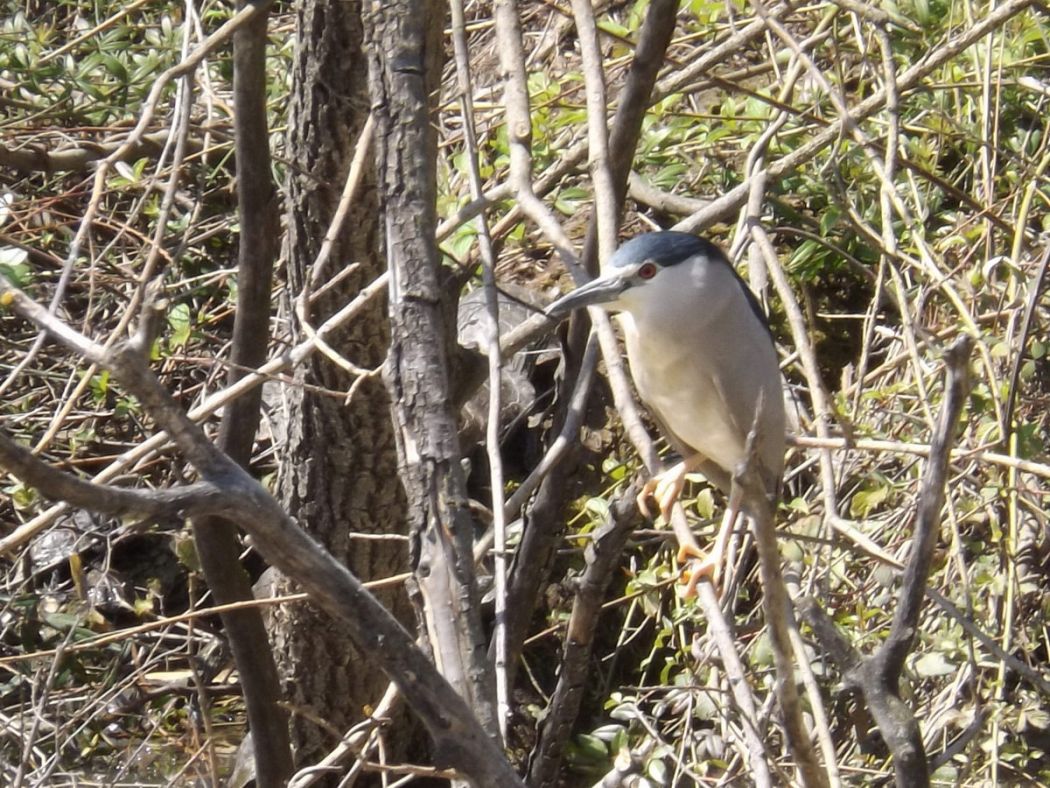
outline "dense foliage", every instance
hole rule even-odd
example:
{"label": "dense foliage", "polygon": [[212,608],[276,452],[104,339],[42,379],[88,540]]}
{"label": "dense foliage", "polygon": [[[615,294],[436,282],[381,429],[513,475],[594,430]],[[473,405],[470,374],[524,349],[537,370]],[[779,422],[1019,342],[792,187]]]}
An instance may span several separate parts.
{"label": "dense foliage", "polygon": [[[793,8],[701,0],[685,3],[638,150],[621,238],[651,226],[668,227],[747,180],[750,154],[761,141],[772,176],[760,218],[774,238],[802,324],[771,284],[751,278],[770,310],[788,381],[800,399],[799,435],[818,436],[813,390],[828,396],[831,433],[793,449],[778,521],[783,558],[797,589],[815,594],[853,644],[868,652],[883,639],[895,602],[896,563],[907,556],[922,464],[944,385],[940,352],[959,331],[976,337],[972,390],[958,439],[938,556],[918,643],[907,664],[905,697],[917,714],[941,785],[1050,783],[1050,645],[1048,367],[1045,273],[1050,225],[1048,30],[1043,9],[1018,7],[964,49],[952,43],[1006,4],[912,0],[879,8],[832,2]],[[169,302],[167,329],[153,349],[156,370],[189,409],[224,384],[220,358],[230,330],[236,240],[228,50],[211,52],[190,81],[157,80],[230,17],[226,4],[27,2],[0,20],[0,272],[100,341],[124,336],[138,309],[140,283],[160,276]],[[0,767],[5,784],[70,784],[75,775],[157,784],[224,773],[244,720],[212,619],[191,613],[209,603],[182,523],[111,523],[82,512],[52,512],[32,487],[6,476],[0,503],[3,580],[0,595]],[[591,784],[628,751],[644,765],[636,784],[671,785],[730,777],[743,785],[741,738],[727,707],[727,683],[696,600],[683,598],[667,529],[636,530],[607,603],[566,784]],[[98,474],[153,434],[138,405],[99,371],[72,358],[0,310],[0,427],[43,458],[86,476]],[[468,7],[479,149],[468,146],[452,64],[446,70],[439,112],[441,221],[470,202],[467,157],[479,155],[502,278],[545,296],[567,281],[550,239],[522,218],[505,191],[509,153],[489,5]],[[591,207],[584,86],[572,18],[550,4],[522,3],[538,191],[581,243]],[[638,461],[612,419],[584,435],[594,466],[577,480],[582,493],[519,673],[511,750],[526,752],[554,682],[560,639],[585,543]],[[884,747],[857,698],[841,692],[834,666],[811,642],[808,653],[842,782],[868,785],[891,772]],[[749,682],[760,701],[770,693],[772,663],[749,542],[741,539],[725,588]],[[622,84],[647,2],[598,4],[609,96]],[[279,183],[294,19],[284,8],[271,21],[270,108]],[[177,455],[142,452],[118,472],[142,485],[165,485],[185,474]],[[476,224],[456,221],[443,228],[445,261],[468,272],[479,265]],[[687,512],[703,535],[724,503],[698,478],[689,491]],[[97,166],[149,112],[145,136],[96,182]],[[727,249],[734,248],[737,209],[703,230]],[[276,467],[268,429],[260,438],[254,470],[266,478]],[[805,342],[814,349],[819,374],[807,374],[797,352]],[[702,59],[734,35],[739,42],[709,64]],[[768,13],[776,21],[748,37],[740,33]],[[271,345],[281,346],[283,317],[275,312]],[[519,432],[512,460],[528,465]],[[3,539],[39,523],[32,539]]]}

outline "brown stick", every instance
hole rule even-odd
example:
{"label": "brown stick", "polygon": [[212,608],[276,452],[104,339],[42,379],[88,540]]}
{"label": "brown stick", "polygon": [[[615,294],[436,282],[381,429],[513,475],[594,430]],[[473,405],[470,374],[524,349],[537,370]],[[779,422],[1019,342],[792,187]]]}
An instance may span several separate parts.
{"label": "brown stick", "polygon": [[[275,188],[272,179],[266,104],[266,52],[268,12],[264,8],[234,33],[234,94],[239,234],[237,306],[230,357],[230,385],[266,360],[267,345],[258,338],[268,336],[273,267],[277,252],[280,229]],[[255,607],[220,614],[242,683],[252,737],[256,785],[280,788],[294,772],[286,713],[280,708],[281,692],[277,669],[261,611]],[[206,517],[193,520],[193,534],[205,579],[217,603],[226,604],[253,599],[251,580],[240,561],[241,546],[235,523],[226,518]],[[218,440],[220,449],[241,466],[248,467],[260,416],[261,388],[232,402],[224,411]],[[249,3],[239,0],[241,10]]]}
{"label": "brown stick", "polygon": [[560,665],[559,679],[540,732],[540,739],[530,764],[528,784],[537,788],[546,788],[557,784],[559,766],[566,742],[576,721],[586,687],[595,633],[599,621],[603,598],[630,532],[638,517],[635,501],[640,488],[636,483],[620,494],[612,506],[607,520],[595,532],[585,552],[587,567],[579,581],[566,633]]}

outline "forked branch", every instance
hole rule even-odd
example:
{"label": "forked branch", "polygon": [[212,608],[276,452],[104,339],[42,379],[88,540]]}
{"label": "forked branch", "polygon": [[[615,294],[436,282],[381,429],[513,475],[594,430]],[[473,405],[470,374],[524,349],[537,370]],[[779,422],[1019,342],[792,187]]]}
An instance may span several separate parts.
{"label": "forked branch", "polygon": [[351,638],[362,651],[376,658],[380,668],[401,690],[434,739],[437,757],[482,786],[521,786],[521,782],[494,741],[487,734],[465,702],[433,666],[408,633],[350,571],[307,535],[256,480],[216,447],[167,392],[150,369],[144,356],[131,342],[108,350],[49,314],[47,310],[14,287],[0,273],[0,302],[88,361],[108,369],[130,395],[135,396],[160,429],[165,430],[204,481],[220,489],[235,506],[223,506],[221,511],[249,534],[258,550],[270,563],[299,582],[317,604],[346,623]]}
{"label": "forked branch", "polygon": [[813,629],[818,639],[839,666],[846,686],[861,692],[892,756],[897,786],[929,786],[929,767],[918,723],[912,711],[901,697],[899,683],[905,660],[915,641],[921,609],[940,528],[951,448],[956,427],[969,390],[969,361],[974,339],[962,334],[945,353],[947,379],[946,388],[922,481],[912,549],[904,571],[902,584],[888,637],[872,655],[864,657],[844,637],[814,599],[808,598],[801,602],[803,616]]}

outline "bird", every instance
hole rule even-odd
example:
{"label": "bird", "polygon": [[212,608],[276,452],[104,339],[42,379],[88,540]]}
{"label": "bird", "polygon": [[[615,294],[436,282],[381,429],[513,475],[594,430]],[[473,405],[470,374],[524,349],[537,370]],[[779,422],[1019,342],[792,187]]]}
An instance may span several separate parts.
{"label": "bird", "polygon": [[701,562],[692,569],[690,592],[701,578],[708,576],[717,587],[727,541],[739,510],[753,514],[746,497],[737,503],[731,493],[733,473],[748,457],[748,434],[755,428],[755,455],[767,500],[775,505],[782,475],[786,440],[783,386],[773,337],[761,305],[718,246],[700,236],[675,230],[642,233],[622,244],[601,266],[600,276],[553,301],[544,312],[557,320],[582,307],[596,306],[615,314],[620,325],[635,388],[671,447],[681,456],[681,461],[647,481],[638,497],[638,508],[648,517],[651,498],[667,522],[688,474],[697,470],[729,496],[729,504],[711,552],[698,554],[694,545],[680,544],[679,561],[691,555]]}

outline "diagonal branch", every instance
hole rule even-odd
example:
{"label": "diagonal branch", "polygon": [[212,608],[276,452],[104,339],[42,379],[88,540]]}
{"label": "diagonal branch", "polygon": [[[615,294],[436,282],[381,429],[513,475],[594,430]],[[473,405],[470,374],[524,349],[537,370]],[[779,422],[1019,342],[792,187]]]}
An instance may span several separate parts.
{"label": "diagonal branch", "polygon": [[767,494],[766,477],[756,451],[757,431],[754,427],[747,438],[747,458],[733,474],[731,498],[745,501],[755,538],[759,558],[764,616],[769,631],[776,673],[776,694],[789,747],[796,761],[803,786],[828,786],[828,780],[818,761],[803,720],[792,655],[791,631],[795,626],[793,608],[784,580],[774,524],[774,502]]}
{"label": "diagonal branch", "polygon": [[940,530],[941,512],[945,502],[947,475],[954,433],[969,390],[969,361],[974,339],[962,334],[946,352],[947,384],[923,477],[916,519],[915,535],[888,637],[874,654],[864,658],[844,637],[814,599],[808,598],[801,602],[802,612],[818,639],[839,666],[847,686],[861,691],[876,723],[892,755],[897,786],[929,786],[929,767],[918,722],[900,694],[899,683],[905,660],[914,644],[934,551]]}
{"label": "diagonal branch", "polygon": [[586,569],[578,582],[576,594],[567,628],[560,665],[559,679],[541,728],[540,739],[529,767],[529,785],[544,788],[557,785],[558,769],[565,743],[571,735],[583,698],[591,662],[595,632],[599,621],[603,598],[628,537],[636,522],[638,515],[635,500],[640,487],[635,484],[622,492],[612,504],[608,518],[593,534],[593,539],[585,551]]}
{"label": "diagonal branch", "polygon": [[516,774],[457,691],[440,675],[409,634],[350,571],[307,535],[256,480],[209,441],[202,428],[188,417],[149,369],[141,349],[130,343],[108,350],[66,325],[11,284],[0,273],[0,305],[7,306],[88,361],[104,367],[137,399],[161,429],[165,430],[204,480],[219,488],[238,505],[228,516],[247,532],[266,561],[297,580],[322,609],[346,623],[350,637],[363,652],[373,656],[384,673],[399,687],[432,736],[437,757],[480,785],[497,787],[522,785]]}

